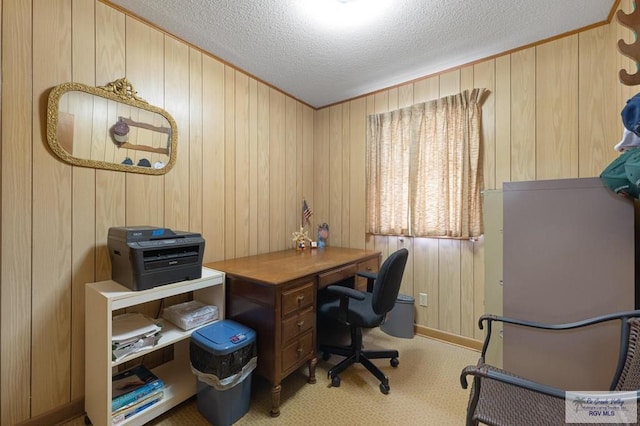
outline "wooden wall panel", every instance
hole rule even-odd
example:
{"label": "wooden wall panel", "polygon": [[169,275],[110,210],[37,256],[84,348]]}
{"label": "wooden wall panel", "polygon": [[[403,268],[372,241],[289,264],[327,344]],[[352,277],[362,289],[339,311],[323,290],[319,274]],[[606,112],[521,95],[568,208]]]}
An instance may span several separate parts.
{"label": "wooden wall panel", "polygon": [[[33,56],[43,63],[48,64],[47,68],[35,67],[33,75],[33,107],[32,123],[33,145],[33,238],[32,257],[38,260],[33,263],[32,290],[32,310],[37,313],[38,320],[32,323],[31,334],[32,359],[31,384],[31,415],[38,415],[67,401],[70,395],[71,266],[71,188],[72,167],[60,161],[49,153],[44,137],[46,124],[41,118],[45,116],[46,104],[46,92],[59,82],[71,80],[71,11],[66,0],[56,0],[49,2],[39,2],[34,5],[33,14],[34,30],[33,43]],[[51,48],[52,44],[60,47],[60,51]]]}
{"label": "wooden wall panel", "polygon": [[[475,249],[476,245],[474,241],[468,240],[460,241],[460,304],[460,335],[473,338],[476,328],[475,321],[484,311],[476,312],[475,308],[476,306],[475,300],[476,296],[483,297],[483,286],[479,283],[484,281],[479,275],[476,279],[475,259],[476,257]],[[478,296],[475,291],[479,292]]]}
{"label": "wooden wall panel", "polygon": [[458,240],[446,239],[438,239],[438,297],[437,302],[439,307],[438,328],[449,333],[457,334],[461,334],[461,278],[461,264],[462,260],[461,253],[461,242]]}
{"label": "wooden wall panel", "polygon": [[328,214],[328,223],[330,227],[330,245],[342,246],[342,165],[343,154],[342,149],[342,105],[338,105],[329,108],[329,135],[328,154],[331,160],[326,163],[329,175]]}
{"label": "wooden wall panel", "polygon": [[[189,196],[189,225],[188,229],[194,232],[203,233],[203,110],[203,55],[197,50],[189,47],[189,134],[188,143],[183,143],[188,146]],[[181,137],[179,128],[179,138]]]}
{"label": "wooden wall panel", "polygon": [[[223,239],[225,258],[235,258],[235,234],[236,228],[235,224],[236,206],[235,200],[236,170],[235,124],[235,71],[232,67],[225,65],[224,70],[224,93],[223,97],[224,109],[224,120],[218,124],[223,127],[224,141],[224,156],[220,158],[224,168],[223,198],[224,200],[224,235]],[[247,182],[238,183],[239,186]]]}
{"label": "wooden wall panel", "polygon": [[[96,170],[96,214],[95,238],[96,244],[96,269],[95,278],[97,282],[111,278],[111,265],[107,248],[108,230],[110,226],[124,226],[126,221],[126,173],[103,170]],[[95,2],[96,53],[95,78],[97,85],[103,85],[126,76],[126,45],[125,41],[126,27],[126,19],[123,14],[99,2]]]}
{"label": "wooden wall panel", "polygon": [[284,143],[285,139],[285,100],[282,94],[270,88],[269,115],[269,185],[269,209],[270,213],[269,230],[270,239],[269,250],[273,251],[282,250],[293,245],[290,237],[292,230],[285,229],[285,192],[286,188],[285,173],[285,157],[286,151]]}
{"label": "wooden wall panel", "polygon": [[259,231],[258,222],[259,213],[258,208],[258,187],[259,183],[258,162],[258,84],[255,79],[249,79],[248,84],[248,94],[249,98],[248,113],[248,153],[249,161],[248,166],[249,180],[249,184],[248,188],[249,192],[249,212],[248,223],[249,243],[248,250],[250,255],[258,254],[258,235]]}
{"label": "wooden wall panel", "polygon": [[418,103],[436,99],[440,97],[439,88],[440,84],[440,80],[438,76],[435,76],[417,81],[413,83],[414,89],[414,103]]}
{"label": "wooden wall panel", "polygon": [[617,103],[617,97],[610,94],[616,93],[616,81],[606,76],[617,75],[618,71],[615,67],[615,57],[622,57],[610,47],[618,42],[615,38],[615,26],[607,26],[579,34],[579,46],[580,52],[578,70],[580,77],[578,83],[578,153],[579,177],[600,175],[602,169],[602,165],[610,162],[619,154],[612,148],[621,138],[623,127],[619,113],[623,106]]}
{"label": "wooden wall panel", "polygon": [[[305,198],[304,194],[305,182],[305,139],[304,141],[305,135],[304,129],[305,123],[305,107],[301,104],[295,102],[295,109],[296,123],[295,134],[293,138],[295,142],[295,157],[294,161],[295,165],[295,204],[298,208],[296,217],[298,217],[297,222],[302,222],[301,204],[301,200]],[[313,232],[310,232],[310,236],[312,236]]]}
{"label": "wooden wall panel", "polygon": [[[283,140],[285,152],[285,162],[284,179],[285,183],[284,196],[285,209],[284,214],[285,221],[284,228],[290,235],[295,230],[299,230],[302,223],[302,197],[299,193],[298,188],[298,151],[297,147],[298,127],[298,113],[297,102],[290,98],[285,98],[285,121],[284,136]],[[291,243],[291,237],[286,241],[288,248]]]}
{"label": "wooden wall panel", "polygon": [[453,95],[460,92],[460,71],[461,70],[457,69],[452,71],[446,72],[439,76],[439,92],[438,97],[444,97],[448,96]]}
{"label": "wooden wall panel", "polygon": [[[131,17],[126,17],[126,76],[132,83],[139,96],[151,104],[164,108],[164,92],[163,88],[164,72],[164,36],[159,31]],[[125,221],[127,226],[137,225],[164,226],[164,176],[160,176],[126,173],[126,202]],[[134,153],[131,158],[135,165],[142,159],[150,160],[148,153],[141,151]]]}
{"label": "wooden wall panel", "polygon": [[536,90],[535,69],[535,48],[531,48],[511,54],[511,102],[510,107],[511,117],[511,179],[516,181],[525,180],[535,180],[536,160],[535,153],[536,129],[535,110]]}
{"label": "wooden wall panel", "polygon": [[473,293],[472,304],[472,310],[467,311],[463,308],[462,328],[473,331],[468,336],[479,340],[484,340],[485,330],[480,330],[477,325],[477,321],[480,316],[488,312],[485,306],[485,288],[486,282],[485,277],[486,271],[484,259],[485,259],[485,251],[484,236],[474,242],[472,248],[473,252],[472,256],[473,266],[473,284],[472,289]]}
{"label": "wooden wall panel", "polygon": [[536,47],[536,96],[535,100],[536,128],[536,178],[541,179],[552,179],[564,177],[578,177],[578,95],[578,35],[573,35]]}
{"label": "wooden wall panel", "polygon": [[257,202],[258,206],[257,213],[258,228],[256,233],[258,253],[264,253],[269,252],[270,242],[270,210],[269,206],[270,192],[270,182],[271,178],[269,164],[270,153],[269,140],[270,131],[269,110],[270,89],[262,83],[258,83],[258,99],[257,103],[258,109],[257,113],[258,117],[257,131],[258,163],[258,197]]}
{"label": "wooden wall panel", "polygon": [[[374,95],[369,95],[364,98],[365,100],[365,109],[366,117],[364,118],[365,130],[363,134],[366,139],[367,117],[372,114],[379,113],[375,109],[375,100]],[[375,247],[375,237],[371,234],[365,233],[365,249],[369,250],[373,250]],[[323,110],[319,110],[317,116],[322,115]],[[365,154],[366,152],[366,140],[362,142],[365,146]],[[317,127],[321,125],[316,118]],[[365,193],[365,208],[366,206],[366,192]],[[364,159],[366,160],[366,153]]]}
{"label": "wooden wall panel", "polygon": [[[511,180],[511,59],[509,55],[495,59],[495,94],[489,96],[495,99],[495,144],[496,148],[495,171],[495,186],[486,186],[485,189],[491,189],[502,188],[502,184]],[[492,173],[491,169],[485,168],[485,173]]]}
{"label": "wooden wall panel", "polygon": [[[315,205],[314,188],[315,178],[314,169],[315,171],[314,142],[314,119],[315,111],[307,106],[302,106],[302,152],[300,153],[302,157],[301,161],[302,169],[302,189],[301,198],[306,199],[310,207],[314,212]],[[317,217],[314,213],[309,221],[313,224],[317,224]],[[311,238],[315,240],[313,226],[309,233]]]}
{"label": "wooden wall panel", "polygon": [[[85,308],[84,287],[86,283],[95,281],[95,259],[96,255],[95,226],[95,201],[96,173],[94,169],[73,166],[72,171],[72,295],[71,318],[71,400],[84,396],[84,381],[85,343],[84,326]],[[73,81],[81,82],[95,87],[96,46],[95,41],[95,21],[85,17],[95,15],[95,3],[79,0],[72,0],[72,71]]]}
{"label": "wooden wall panel", "polygon": [[386,94],[387,100],[387,111],[397,110],[399,107],[399,92],[397,86],[386,91],[387,95]]}
{"label": "wooden wall panel", "polygon": [[489,94],[485,99],[482,106],[482,136],[481,136],[483,155],[483,176],[484,188],[495,188],[496,182],[496,145],[495,94],[496,79],[495,72],[495,60],[490,60],[474,65],[474,88],[484,88],[488,90]]}
{"label": "wooden wall panel", "polygon": [[[328,108],[315,113],[314,132],[314,174],[315,176],[313,194],[314,192],[313,205],[310,205],[314,213],[313,218],[315,224],[321,224],[325,222],[331,224],[329,218],[329,188],[330,182],[329,167],[330,159],[329,142],[330,112]],[[330,229],[329,238],[331,238],[331,227]],[[317,227],[315,230],[317,234]]]}
{"label": "wooden wall panel", "polygon": [[348,103],[343,105],[342,109],[341,124],[340,146],[341,152],[341,182],[342,192],[337,196],[341,196],[341,215],[340,219],[341,231],[341,239],[340,244],[344,247],[349,247],[350,237],[350,229],[349,225],[351,212],[350,210],[351,204],[350,200],[351,196],[351,189],[349,183],[350,178],[351,148],[349,143],[350,137],[350,106]]}
{"label": "wooden wall panel", "polygon": [[1,136],[0,142],[2,167],[0,167],[2,208],[0,276],[2,281],[0,288],[0,424],[15,424],[30,417],[31,370],[29,361],[32,353],[31,345],[32,305],[31,299],[32,265],[32,221],[33,203],[31,190],[32,186],[32,126],[34,103],[32,95],[33,82],[26,70],[32,69],[33,47],[30,43],[33,25],[32,19],[33,13],[31,2],[20,0],[2,0],[2,81]]}
{"label": "wooden wall panel", "polygon": [[[440,329],[439,277],[439,273],[438,240],[429,238],[415,238],[414,245],[414,295],[416,299],[416,323],[436,329]],[[427,296],[427,305],[422,307],[419,303],[419,294],[424,292]]]}
{"label": "wooden wall panel", "polygon": [[366,176],[365,157],[365,139],[366,127],[365,100],[361,98],[348,103],[350,121],[345,125],[349,127],[349,137],[347,145],[350,149],[349,158],[349,179],[348,183],[350,195],[349,199],[350,203],[350,220],[347,226],[350,228],[349,241],[348,246],[361,249],[365,247],[366,196],[365,189]]}
{"label": "wooden wall panel", "polygon": [[474,88],[474,65],[471,65],[460,68],[460,84],[459,91],[470,90]]}
{"label": "wooden wall panel", "polygon": [[[189,47],[173,38],[165,36],[164,45],[164,68],[165,72],[164,101],[167,111],[175,119],[178,130],[177,159],[189,159],[190,121],[190,94],[189,71],[190,59]],[[164,220],[163,225],[172,229],[183,231],[190,229],[189,190],[189,180],[190,170],[188,161],[177,161],[170,173],[159,179],[154,180],[164,181]],[[180,141],[187,141],[181,144]]]}
{"label": "wooden wall panel", "polygon": [[239,72],[235,74],[235,177],[232,189],[235,193],[235,248],[234,257],[248,256],[251,236],[249,224],[250,190],[249,133],[250,128],[249,121],[249,77]]}
{"label": "wooden wall panel", "polygon": [[204,55],[203,60],[203,101],[202,106],[203,116],[203,237],[206,243],[204,261],[209,262],[224,259],[225,224],[224,187],[225,170],[224,163],[225,156],[224,147],[224,65]]}

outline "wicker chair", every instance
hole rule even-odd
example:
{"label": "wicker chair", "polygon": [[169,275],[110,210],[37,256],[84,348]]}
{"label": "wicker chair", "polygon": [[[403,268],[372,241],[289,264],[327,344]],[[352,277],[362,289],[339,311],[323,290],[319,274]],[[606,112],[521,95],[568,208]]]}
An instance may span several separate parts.
{"label": "wicker chair", "polygon": [[[565,425],[565,391],[520,377],[498,368],[485,364],[484,359],[491,335],[491,326],[494,321],[547,330],[563,330],[574,329],[608,321],[619,321],[621,330],[620,337],[620,349],[617,367],[609,391],[640,391],[640,310],[605,315],[572,323],[551,325],[520,320],[492,315],[483,315],[479,321],[480,330],[484,328],[483,323],[486,323],[487,331],[478,365],[464,367],[460,377],[461,384],[464,389],[468,388],[467,376],[473,376],[473,380],[467,410],[466,425],[486,424],[491,425]],[[638,401],[637,392],[634,400]],[[594,422],[587,425],[593,426]]]}

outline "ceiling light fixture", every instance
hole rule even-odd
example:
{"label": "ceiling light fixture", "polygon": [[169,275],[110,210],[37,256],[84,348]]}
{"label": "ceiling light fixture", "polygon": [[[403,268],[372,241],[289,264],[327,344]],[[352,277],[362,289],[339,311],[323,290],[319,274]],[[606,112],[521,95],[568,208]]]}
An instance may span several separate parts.
{"label": "ceiling light fixture", "polygon": [[303,14],[317,22],[321,25],[332,29],[347,28],[351,29],[370,22],[374,20],[384,12],[391,0],[369,0],[365,1],[349,0],[338,0],[334,1],[320,0],[307,0],[299,2]]}

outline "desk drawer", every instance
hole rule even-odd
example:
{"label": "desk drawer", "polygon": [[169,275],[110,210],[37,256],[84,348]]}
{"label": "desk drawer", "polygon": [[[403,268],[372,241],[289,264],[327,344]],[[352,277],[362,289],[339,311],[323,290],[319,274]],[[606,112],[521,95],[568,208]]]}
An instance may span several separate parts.
{"label": "desk drawer", "polygon": [[319,274],[318,288],[321,289],[329,285],[337,283],[346,279],[353,278],[357,270],[357,264],[351,264],[323,273]]}
{"label": "desk drawer", "polygon": [[313,281],[311,281],[286,291],[282,293],[282,316],[285,317],[289,314],[297,310],[309,306],[313,306],[314,302],[315,290]]}
{"label": "desk drawer", "polygon": [[306,310],[297,314],[295,314],[282,322],[282,341],[285,343],[308,330],[314,327],[316,316],[315,310],[311,307]]}
{"label": "desk drawer", "polygon": [[288,370],[299,367],[301,361],[306,361],[311,353],[313,352],[313,334],[311,330],[299,339],[287,346],[282,351],[282,370],[284,374],[287,374]]}

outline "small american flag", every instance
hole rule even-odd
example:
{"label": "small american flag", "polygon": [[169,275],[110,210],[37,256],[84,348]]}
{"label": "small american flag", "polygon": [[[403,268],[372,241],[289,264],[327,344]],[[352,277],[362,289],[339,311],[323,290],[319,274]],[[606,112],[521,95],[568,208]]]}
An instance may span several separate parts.
{"label": "small american flag", "polygon": [[302,213],[303,223],[306,222],[307,224],[311,224],[310,223],[309,219],[313,213],[309,207],[305,199],[303,202]]}

